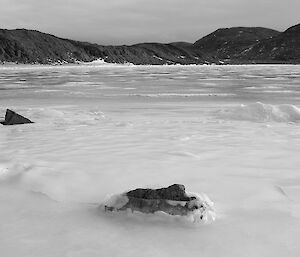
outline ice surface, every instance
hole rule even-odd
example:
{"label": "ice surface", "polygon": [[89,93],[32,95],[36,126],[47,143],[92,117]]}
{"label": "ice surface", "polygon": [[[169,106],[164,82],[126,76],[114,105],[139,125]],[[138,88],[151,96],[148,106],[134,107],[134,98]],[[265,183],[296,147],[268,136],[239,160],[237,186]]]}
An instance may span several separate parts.
{"label": "ice surface", "polygon": [[[33,120],[35,124],[10,127],[0,125],[0,255],[5,257],[102,256],[204,256],[298,257],[300,253],[299,241],[300,225],[300,179],[299,175],[300,129],[299,119],[300,97],[300,67],[295,65],[287,66],[149,66],[92,65],[32,66],[0,66],[0,117],[5,115],[6,108],[12,109]],[[162,187],[179,182],[194,192],[204,192],[214,201],[217,217],[214,223],[196,226],[181,221],[176,218],[103,214],[98,207],[107,195],[125,191],[139,187]],[[137,97],[133,94],[140,95],[160,95],[160,97]],[[280,94],[278,90],[292,91]]]}

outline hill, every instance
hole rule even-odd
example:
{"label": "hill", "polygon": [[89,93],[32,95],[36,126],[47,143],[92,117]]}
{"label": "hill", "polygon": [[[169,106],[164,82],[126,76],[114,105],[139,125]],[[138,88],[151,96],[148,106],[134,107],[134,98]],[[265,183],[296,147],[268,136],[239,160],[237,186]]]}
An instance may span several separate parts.
{"label": "hill", "polygon": [[230,61],[228,60],[240,59],[241,54],[247,49],[252,46],[265,39],[271,38],[280,34],[278,31],[266,28],[258,27],[234,27],[232,28],[225,28],[219,29],[195,42],[193,45],[193,47],[205,53],[207,58],[214,60],[220,60],[224,59]]}
{"label": "hill", "polygon": [[0,61],[5,62],[34,63],[40,63],[44,64],[51,63],[72,63],[80,61],[87,62],[101,58],[107,62],[118,63],[151,64],[176,64],[174,63],[184,64],[197,63],[198,57],[194,57],[187,51],[181,47],[170,44],[150,43],[138,44],[130,46],[105,46],[60,38],[52,35],[32,30],[19,29],[13,30],[1,30],[0,31]]}
{"label": "hill", "polygon": [[275,37],[270,38],[262,41],[252,46],[246,51],[242,55],[241,53],[241,58],[257,62],[280,63],[300,63],[300,24],[288,28],[285,32],[279,34]]}
{"label": "hill", "polygon": [[47,34],[36,31],[31,30],[19,29],[14,30],[0,30],[0,60],[3,61],[13,62],[30,63],[51,63],[56,61],[69,62],[74,62],[74,60],[91,61],[93,59],[86,52],[72,44],[70,41],[59,38],[52,35]]}
{"label": "hill", "polygon": [[43,64],[52,63],[66,63],[87,62],[95,60],[100,58],[110,63],[122,63],[145,64],[195,64],[214,63],[218,64],[231,63],[235,64],[250,63],[300,63],[300,24],[288,29],[281,33],[275,30],[258,27],[236,27],[219,29],[212,33],[196,41],[194,44],[186,42],[176,42],[167,44],[155,43],[142,43],[129,46],[125,45],[117,46],[106,46],[60,38],[55,36],[37,31],[22,29],[10,30],[0,29],[0,61],[5,62],[28,63],[39,63]]}

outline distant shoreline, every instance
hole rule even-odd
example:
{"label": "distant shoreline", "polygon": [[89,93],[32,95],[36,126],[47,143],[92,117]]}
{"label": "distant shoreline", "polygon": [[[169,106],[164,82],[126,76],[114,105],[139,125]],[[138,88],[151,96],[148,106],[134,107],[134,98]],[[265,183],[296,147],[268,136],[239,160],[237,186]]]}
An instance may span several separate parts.
{"label": "distant shoreline", "polygon": [[115,63],[106,63],[100,64],[92,62],[85,62],[81,63],[75,63],[53,64],[41,64],[37,63],[33,64],[27,63],[0,63],[0,68],[9,68],[20,67],[18,68],[26,67],[30,68],[30,67],[34,68],[35,67],[40,67],[47,68],[45,67],[53,68],[58,67],[56,68],[63,67],[78,67],[83,66],[90,67],[88,66],[95,67],[109,67],[113,68],[122,67],[216,67],[225,66],[223,67],[229,66],[227,67],[234,66],[296,66],[300,65],[300,63],[258,63],[252,64],[254,63],[234,64],[188,64],[184,65],[180,64],[160,65],[145,64],[141,65],[131,64],[125,63],[127,64]]}

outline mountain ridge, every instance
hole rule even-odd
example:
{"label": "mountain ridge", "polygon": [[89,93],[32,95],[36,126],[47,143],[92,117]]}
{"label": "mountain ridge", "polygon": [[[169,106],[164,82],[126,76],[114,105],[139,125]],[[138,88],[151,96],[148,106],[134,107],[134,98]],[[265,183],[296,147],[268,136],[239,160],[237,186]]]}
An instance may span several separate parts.
{"label": "mountain ridge", "polygon": [[18,29],[12,30],[0,29],[0,62],[33,63],[47,64],[60,63],[66,63],[89,62],[98,59],[102,59],[106,62],[111,63],[131,63],[139,65],[186,64],[236,64],[259,63],[300,63],[300,24],[296,24],[283,32],[261,27],[241,27],[221,28],[201,38],[193,43],[185,42],[174,42],[166,44],[160,43],[140,43],[132,45],[104,45],[61,38],[54,35],[44,33],[36,30]]}

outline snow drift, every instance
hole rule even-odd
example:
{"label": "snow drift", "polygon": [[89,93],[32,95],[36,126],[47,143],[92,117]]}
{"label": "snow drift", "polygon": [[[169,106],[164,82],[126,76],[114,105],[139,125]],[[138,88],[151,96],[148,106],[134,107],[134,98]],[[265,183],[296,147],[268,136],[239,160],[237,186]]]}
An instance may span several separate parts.
{"label": "snow drift", "polygon": [[219,113],[222,118],[234,120],[241,120],[257,122],[300,122],[300,108],[294,105],[288,104],[282,104],[278,105],[266,104],[259,102],[248,104],[247,105],[243,104],[239,106],[228,109],[223,110]]}

